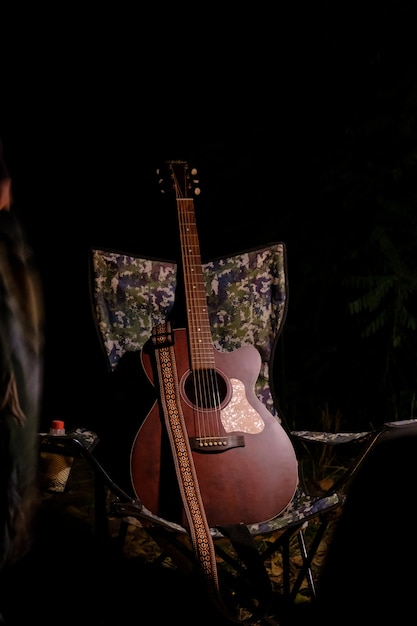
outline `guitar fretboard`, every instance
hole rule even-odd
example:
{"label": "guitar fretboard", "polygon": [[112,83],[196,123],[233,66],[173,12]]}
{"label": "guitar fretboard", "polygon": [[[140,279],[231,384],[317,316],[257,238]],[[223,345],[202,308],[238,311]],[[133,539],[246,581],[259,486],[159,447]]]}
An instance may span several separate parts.
{"label": "guitar fretboard", "polygon": [[177,204],[184,279],[190,350],[190,358],[192,369],[209,369],[215,367],[212,338],[207,307],[207,299],[202,267],[200,250],[193,199],[187,198],[178,198]]}

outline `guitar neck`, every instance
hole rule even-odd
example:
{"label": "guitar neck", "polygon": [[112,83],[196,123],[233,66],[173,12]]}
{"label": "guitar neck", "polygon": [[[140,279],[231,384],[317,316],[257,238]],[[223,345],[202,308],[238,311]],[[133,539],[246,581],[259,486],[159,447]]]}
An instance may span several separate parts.
{"label": "guitar neck", "polygon": [[200,250],[193,199],[187,198],[177,198],[178,221],[179,225],[183,269],[184,275],[185,295],[188,325],[188,331],[191,368],[195,370],[200,369],[211,369],[215,368],[213,345],[208,313],[206,291],[203,275]]}

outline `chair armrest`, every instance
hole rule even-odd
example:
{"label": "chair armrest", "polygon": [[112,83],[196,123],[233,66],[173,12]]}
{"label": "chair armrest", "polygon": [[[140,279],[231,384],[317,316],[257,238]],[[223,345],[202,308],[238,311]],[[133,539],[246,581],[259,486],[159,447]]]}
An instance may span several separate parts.
{"label": "chair armrest", "polygon": [[333,445],[347,443],[353,441],[365,440],[369,435],[373,434],[372,431],[353,432],[335,433],[320,431],[308,431],[304,430],[302,431],[291,431],[290,433],[293,438],[305,441],[312,441],[320,443],[332,444]]}

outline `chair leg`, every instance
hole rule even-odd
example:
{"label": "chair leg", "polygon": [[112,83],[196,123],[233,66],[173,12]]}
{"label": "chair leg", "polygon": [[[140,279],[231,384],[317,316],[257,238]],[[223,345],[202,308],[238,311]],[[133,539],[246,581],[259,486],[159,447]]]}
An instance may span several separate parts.
{"label": "chair leg", "polygon": [[109,536],[108,518],[107,514],[106,499],[106,493],[105,484],[100,475],[96,472],[94,472],[94,504],[95,526],[95,533],[98,540],[104,542],[108,540]]}
{"label": "chair leg", "polygon": [[[301,555],[304,563],[308,560],[308,553],[305,538],[304,531],[305,530],[301,529],[297,536],[299,546]],[[306,577],[310,592],[311,596],[314,597],[316,596],[315,582],[311,566],[307,568],[306,573]]]}
{"label": "chair leg", "polygon": [[290,594],[290,539],[292,535],[286,533],[282,540],[282,547],[281,549],[283,565],[283,590],[284,598],[289,598]]}
{"label": "chair leg", "polygon": [[[299,526],[289,529],[283,533],[263,552],[262,557],[264,561],[271,556],[278,550],[281,552],[283,568],[283,595],[290,605],[294,603],[305,578],[307,581],[311,597],[315,597],[316,593],[316,589],[312,567],[312,563],[322,539],[328,527],[329,523],[329,519],[322,519],[313,537],[308,546],[306,540],[306,524],[304,523]],[[295,580],[291,585],[291,556],[290,541],[296,534],[302,560],[302,564]]]}
{"label": "chair leg", "polygon": [[125,542],[129,525],[127,521],[128,520],[122,519],[120,521],[119,531],[117,537],[117,541],[119,547],[122,551],[125,544]]}
{"label": "chair leg", "polygon": [[293,585],[289,595],[291,603],[294,602],[304,579],[308,579],[307,580],[311,594],[314,598],[316,593],[314,579],[312,568],[312,563],[322,539],[327,529],[330,520],[325,519],[320,521],[320,523],[308,548],[307,547],[305,539],[305,528],[301,528],[298,534],[298,541],[300,548],[302,559],[302,565],[297,577]]}

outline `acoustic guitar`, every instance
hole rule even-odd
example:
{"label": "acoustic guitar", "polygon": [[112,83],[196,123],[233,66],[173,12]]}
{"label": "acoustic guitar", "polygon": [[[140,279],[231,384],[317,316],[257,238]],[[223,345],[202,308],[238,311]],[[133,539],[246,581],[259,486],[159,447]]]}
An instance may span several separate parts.
{"label": "acoustic guitar", "polygon": [[[167,163],[176,199],[179,226],[187,319],[186,328],[173,329],[174,359],[178,382],[178,394],[207,521],[210,527],[241,523],[250,524],[269,520],[284,510],[292,499],[298,482],[298,465],[293,445],[281,424],[258,398],[255,392],[255,384],[260,372],[261,358],[256,348],[250,345],[243,346],[231,352],[221,352],[213,346],[194,206],[193,172],[185,161],[171,161]],[[175,472],[175,462],[167,434],[160,403],[157,399],[139,428],[131,450],[131,479],[136,495],[153,514],[187,525]],[[149,341],[141,352],[141,362],[147,377],[157,390],[160,386],[155,368],[154,349]]]}

